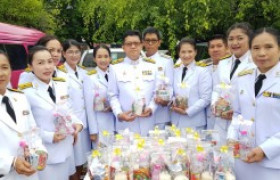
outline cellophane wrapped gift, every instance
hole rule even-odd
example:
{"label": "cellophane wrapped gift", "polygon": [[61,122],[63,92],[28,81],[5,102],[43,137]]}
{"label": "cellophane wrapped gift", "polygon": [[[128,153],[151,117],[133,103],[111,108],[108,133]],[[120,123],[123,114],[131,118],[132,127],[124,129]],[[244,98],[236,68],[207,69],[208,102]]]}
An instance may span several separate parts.
{"label": "cellophane wrapped gift", "polygon": [[223,146],[219,147],[216,147],[214,150],[214,156],[215,174],[215,180],[221,180],[219,179],[226,180],[235,180],[236,178],[233,170],[234,164],[234,158],[232,149],[227,146]]}
{"label": "cellophane wrapped gift", "polygon": [[135,100],[132,104],[132,113],[136,115],[142,115],[146,107],[146,103],[145,98],[139,98]]}
{"label": "cellophane wrapped gift", "polygon": [[169,87],[169,79],[166,77],[162,75],[161,74],[158,78],[157,85],[156,93],[156,97],[163,99],[161,100],[169,101],[171,99],[171,95]]}
{"label": "cellophane wrapped gift", "polygon": [[62,135],[72,135],[74,132],[75,131],[73,125],[71,114],[70,115],[70,110],[63,107],[64,106],[57,105],[54,115],[56,118],[54,122],[55,128],[55,132]]}
{"label": "cellophane wrapped gift", "polygon": [[188,180],[190,177],[189,171],[190,169],[190,161],[187,150],[186,149],[184,145],[178,145],[171,147],[171,161],[169,165],[168,163],[168,168],[170,173],[172,177],[172,179],[181,180]]}
{"label": "cellophane wrapped gift", "polygon": [[171,174],[170,173],[167,168],[167,164],[170,164],[171,162],[171,155],[170,151],[164,150],[160,150],[156,152],[153,152],[151,155],[150,166],[151,176],[151,180],[172,180]]}
{"label": "cellophane wrapped gift", "polygon": [[157,127],[159,126],[155,126],[154,130],[150,130],[149,133],[149,137],[157,139],[165,139],[167,135],[166,131],[165,130],[161,130]]}
{"label": "cellophane wrapped gift", "polygon": [[48,156],[47,152],[45,148],[42,144],[42,141],[39,135],[39,129],[34,127],[35,128],[31,128],[30,131],[25,132],[22,134],[22,138],[19,144],[19,146],[18,155],[22,157],[28,162],[32,165],[33,168],[40,171],[44,169],[45,168]]}
{"label": "cellophane wrapped gift", "polygon": [[103,131],[99,134],[98,145],[98,146],[102,148],[106,147],[110,147],[114,142],[114,138],[115,138],[114,134],[109,132],[110,131],[103,130],[105,131]]}
{"label": "cellophane wrapped gift", "polygon": [[94,96],[94,110],[97,111],[103,111],[110,106],[109,105],[109,104],[106,97],[102,97],[97,91]]}
{"label": "cellophane wrapped gift", "polygon": [[176,95],[174,100],[173,102],[174,106],[178,107],[182,109],[187,109],[188,107],[188,97],[187,97],[180,95]]}
{"label": "cellophane wrapped gift", "polygon": [[206,142],[210,142],[212,146],[216,146],[220,140],[219,132],[215,130],[202,130],[201,133],[201,140]]}
{"label": "cellophane wrapped gift", "polygon": [[88,158],[88,175],[90,179],[91,180],[109,180],[109,171],[108,167],[109,159],[108,149],[104,148],[100,148],[102,149],[92,151]]}
{"label": "cellophane wrapped gift", "polygon": [[215,102],[214,109],[214,113],[216,117],[221,117],[223,113],[225,113],[231,110],[232,109],[231,104],[232,98],[233,100],[233,95],[232,90],[233,90],[232,86],[224,83],[219,83],[215,88],[216,92],[220,93],[219,94],[219,97],[217,101]]}

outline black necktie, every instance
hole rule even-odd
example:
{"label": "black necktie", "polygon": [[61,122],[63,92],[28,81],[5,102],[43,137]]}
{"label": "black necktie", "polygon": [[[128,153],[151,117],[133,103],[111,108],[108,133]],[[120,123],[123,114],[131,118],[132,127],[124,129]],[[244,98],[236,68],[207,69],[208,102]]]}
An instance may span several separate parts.
{"label": "black necktie", "polygon": [[188,67],[184,67],[183,69],[181,81],[183,81],[184,78],[186,74],[187,68]]}
{"label": "black necktie", "polygon": [[56,76],[56,71],[54,71],[52,77],[56,77],[57,75]]}
{"label": "black necktie", "polygon": [[56,100],[56,97],[54,95],[52,88],[51,89],[50,85],[48,89],[49,95],[55,104]]}
{"label": "black necktie", "polygon": [[78,73],[76,70],[75,74],[77,78],[79,78]]}
{"label": "black necktie", "polygon": [[237,60],[236,58],[234,66],[230,74],[230,78],[231,80],[234,73],[238,67],[241,62],[238,58]]}
{"label": "black necktie", "polygon": [[267,77],[263,74],[260,74],[258,77],[258,78],[255,84],[255,96],[257,96],[262,86],[263,82],[263,80]]}
{"label": "black necktie", "polygon": [[4,96],[2,100],[2,104],[3,102],[6,106],[6,108],[7,112],[14,121],[16,124],[16,116],[14,111],[10,104],[9,99],[7,96]]}
{"label": "black necktie", "polygon": [[109,75],[105,74],[105,78],[108,83],[108,76]]}

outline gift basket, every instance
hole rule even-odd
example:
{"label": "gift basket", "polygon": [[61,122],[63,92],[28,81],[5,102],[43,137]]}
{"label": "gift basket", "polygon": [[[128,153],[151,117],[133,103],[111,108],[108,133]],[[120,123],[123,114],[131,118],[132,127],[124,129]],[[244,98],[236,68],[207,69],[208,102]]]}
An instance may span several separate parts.
{"label": "gift basket", "polygon": [[132,104],[132,114],[140,116],[141,115],[144,113],[146,107],[146,103],[145,98],[139,98],[135,100]]}
{"label": "gift basket", "polygon": [[56,118],[54,122],[55,128],[55,132],[62,135],[71,135],[75,132],[72,121],[72,118],[70,114],[70,110],[65,108],[65,107],[58,105],[57,104],[56,109],[54,115]]}
{"label": "gift basket", "polygon": [[94,95],[94,100],[93,107],[94,105],[93,109],[96,111],[105,111],[109,106],[110,108],[109,103],[106,97],[102,97],[98,91],[97,89]]}
{"label": "gift basket", "polygon": [[40,171],[44,169],[45,168],[48,156],[47,152],[45,148],[42,144],[42,141],[39,135],[39,129],[37,128],[33,128],[29,131],[25,132],[22,134],[22,138],[19,143],[19,146],[18,155],[24,159],[31,164],[33,168]]}
{"label": "gift basket", "polygon": [[159,75],[158,80],[157,78],[157,82],[156,97],[157,97],[165,101],[169,101],[171,97],[171,94],[169,88],[170,84],[169,86],[169,78],[167,78],[167,77],[163,75]]}
{"label": "gift basket", "polygon": [[175,107],[178,107],[182,109],[187,109],[188,107],[188,97],[180,95],[176,95],[174,99],[173,104]]}

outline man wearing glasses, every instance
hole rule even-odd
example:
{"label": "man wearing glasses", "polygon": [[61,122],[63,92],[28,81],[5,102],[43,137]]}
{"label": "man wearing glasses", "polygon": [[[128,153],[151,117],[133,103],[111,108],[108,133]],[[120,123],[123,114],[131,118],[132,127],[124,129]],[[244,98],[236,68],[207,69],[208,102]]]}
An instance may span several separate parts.
{"label": "man wearing glasses", "polygon": [[155,111],[157,106],[154,101],[155,95],[154,97],[157,73],[155,63],[152,59],[143,58],[139,55],[142,49],[142,39],[139,31],[127,31],[123,37],[123,47],[126,57],[115,62],[113,64],[110,69],[108,87],[108,95],[111,107],[117,119],[116,124],[116,131],[119,132],[127,128],[131,131],[146,136],[150,130],[154,128],[154,118],[153,114]]}
{"label": "man wearing glasses", "polygon": [[157,105],[158,104],[159,105],[155,113],[155,125],[159,127],[157,128],[164,129],[165,125],[169,123],[170,123],[170,112],[168,106],[169,103],[172,96],[173,90],[172,91],[173,83],[173,66],[174,64],[172,59],[168,56],[159,53],[158,50],[161,44],[161,36],[160,31],[153,27],[149,27],[144,30],[143,34],[143,38],[144,42],[143,44],[146,51],[146,57],[152,59],[156,62],[157,70],[158,73],[157,90],[165,88],[165,89],[169,91],[169,94],[168,92],[170,98],[163,98],[163,96],[158,96],[154,99]]}

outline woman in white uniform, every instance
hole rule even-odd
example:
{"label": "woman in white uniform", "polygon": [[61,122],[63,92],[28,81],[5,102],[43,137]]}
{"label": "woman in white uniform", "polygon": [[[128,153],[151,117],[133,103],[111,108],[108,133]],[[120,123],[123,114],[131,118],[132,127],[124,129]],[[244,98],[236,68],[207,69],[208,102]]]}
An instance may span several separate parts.
{"label": "woman in white uniform", "polygon": [[[69,177],[69,171],[71,163],[71,156],[73,152],[73,147],[74,139],[77,139],[78,132],[82,131],[82,122],[72,113],[70,103],[67,84],[63,78],[52,78],[53,71],[55,66],[50,53],[44,46],[35,46],[30,51],[28,59],[28,62],[35,76],[32,82],[26,83],[19,86],[24,91],[31,106],[32,111],[37,124],[41,131],[42,140],[48,151],[49,156],[45,170],[39,172],[39,180],[67,180]],[[69,128],[69,133],[58,132],[64,128],[58,129],[55,123],[58,119],[58,114],[67,115],[72,121],[74,129]],[[66,125],[63,122],[62,126]]]}
{"label": "woman in white uniform", "polygon": [[[244,161],[236,160],[235,167],[236,175],[238,180],[278,180],[280,177],[280,100],[280,65],[279,61],[280,55],[280,33],[274,29],[268,28],[263,28],[256,31],[250,43],[251,51],[254,62],[257,67],[246,71],[242,71],[236,81],[236,98],[233,103],[234,111],[234,116],[241,114],[246,120],[254,122],[252,128],[254,132],[253,140],[254,144],[253,148],[249,153],[247,157]],[[228,139],[232,139],[237,136],[234,134],[229,133]],[[229,129],[229,132],[236,132],[230,130],[234,127],[233,122]]]}
{"label": "woman in white uniform", "polygon": [[0,161],[0,180],[38,180],[38,175],[35,169],[24,159],[17,153],[20,147],[21,135],[24,132],[30,131],[32,128],[36,126],[29,104],[25,96],[22,92],[16,90],[10,89],[6,89],[8,84],[11,76],[11,68],[10,63],[8,57],[4,52],[0,51],[0,115],[1,113],[0,120]]}
{"label": "woman in white uniform", "polygon": [[91,147],[90,138],[88,129],[84,94],[83,87],[83,82],[87,72],[82,67],[78,66],[81,56],[81,50],[80,43],[72,39],[68,39],[63,44],[63,55],[66,60],[64,64],[60,66],[60,69],[64,69],[67,75],[67,79],[69,87],[69,93],[72,103],[75,116],[79,118],[83,122],[84,128],[80,134],[79,134],[77,142],[74,146],[74,156],[75,160],[76,172],[72,179],[79,179],[82,172],[82,167],[87,161],[86,154],[90,151]]}
{"label": "woman in white uniform", "polygon": [[212,83],[211,76],[207,68],[200,67],[196,65],[195,61],[195,57],[197,53],[195,40],[190,39],[184,39],[179,42],[178,48],[178,53],[181,60],[181,64],[175,65],[174,72],[174,85],[173,83],[174,95],[175,101],[172,106],[172,114],[171,119],[173,124],[180,128],[184,128],[189,127],[199,130],[204,129],[206,124],[206,107],[210,104],[212,89]]}
{"label": "woman in white uniform", "polygon": [[100,45],[102,46],[97,46],[94,50],[93,56],[95,63],[96,61],[97,67],[93,70],[88,72],[88,78],[84,82],[84,89],[86,102],[86,106],[88,118],[89,130],[92,142],[96,142],[98,136],[99,134],[99,142],[103,143],[101,138],[104,134],[106,136],[106,131],[111,134],[114,134],[115,128],[115,118],[109,105],[107,95],[108,81],[108,77],[109,67],[111,59],[111,53],[109,48],[104,45]]}

